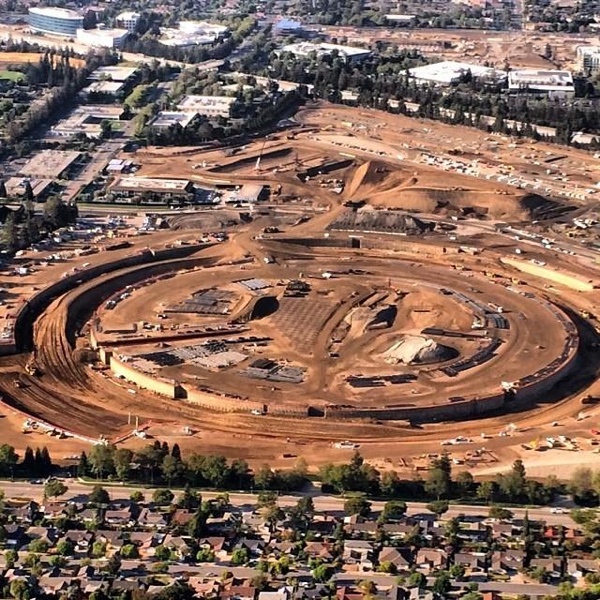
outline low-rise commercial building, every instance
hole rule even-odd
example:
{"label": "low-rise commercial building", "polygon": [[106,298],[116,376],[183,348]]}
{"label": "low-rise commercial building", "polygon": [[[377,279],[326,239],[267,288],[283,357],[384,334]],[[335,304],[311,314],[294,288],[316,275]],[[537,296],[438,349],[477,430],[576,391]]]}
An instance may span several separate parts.
{"label": "low-rise commercial building", "polygon": [[94,81],[107,80],[125,82],[134,77],[138,70],[138,67],[108,66],[104,66],[98,68],[92,72],[89,78]]}
{"label": "low-rise commercial building", "polygon": [[221,96],[187,95],[177,107],[180,112],[187,113],[191,113],[208,117],[216,117],[220,116],[225,118],[229,118],[231,113],[231,108],[236,101],[235,97]]}
{"label": "low-rise commercial building", "polygon": [[129,34],[129,31],[125,29],[112,29],[99,28],[90,30],[80,29],[77,30],[77,42],[94,48],[97,47],[102,47],[118,49],[122,47],[123,43]]}
{"label": "low-rise commercial building", "polygon": [[336,54],[347,63],[358,62],[367,58],[371,55],[371,51],[367,49],[342,45],[327,43],[321,43],[301,42],[294,44],[289,44],[282,47],[281,51],[291,53],[296,56],[305,57],[315,54],[320,57],[323,56],[330,56]]}
{"label": "low-rise commercial building", "polygon": [[574,96],[575,92],[572,74],[568,71],[527,69],[510,71],[508,75],[508,87],[510,92],[528,92],[542,94],[547,94],[548,96],[560,98],[569,98]]}
{"label": "low-rise commercial building", "polygon": [[167,46],[178,47],[184,47],[214,43],[217,39],[227,33],[228,28],[221,25],[217,25],[201,21],[181,21],[178,29],[164,28],[161,31],[160,43]]}
{"label": "low-rise commercial building", "polygon": [[198,115],[194,112],[160,111],[150,124],[151,126],[160,129],[167,129],[172,126],[179,125],[184,128]]}
{"label": "low-rise commercial building", "polygon": [[82,90],[82,94],[88,97],[98,94],[115,97],[120,95],[123,91],[125,87],[125,83],[120,81],[104,80],[95,81]]}
{"label": "low-rise commercial building", "polygon": [[472,77],[492,83],[497,83],[506,79],[506,73],[501,70],[478,65],[453,61],[443,61],[441,62],[408,69],[409,76],[414,79],[417,83],[430,83],[443,86],[447,86],[459,83],[467,77]]}
{"label": "low-rise commercial building", "polygon": [[120,120],[123,115],[123,107],[120,105],[101,104],[99,105],[89,105],[81,106],[72,111],[68,117],[58,122],[50,131],[50,135],[54,137],[70,137],[79,134],[83,134],[92,139],[99,138],[102,132],[102,121],[113,121]]}
{"label": "low-rise commercial building", "polygon": [[75,151],[43,150],[33,156],[20,170],[20,174],[25,176],[41,178],[67,178],[74,166],[81,156],[79,152]]}
{"label": "low-rise commercial building", "polygon": [[27,181],[31,186],[34,199],[39,202],[45,201],[50,194],[54,183],[53,179],[41,178],[36,178],[10,177],[5,183],[6,190],[9,198],[20,198],[24,196],[26,189]]}
{"label": "low-rise commercial building", "polygon": [[76,38],[77,30],[83,27],[83,16],[76,11],[63,8],[53,7],[29,7],[28,22],[31,30],[35,32],[46,33],[67,37]]}
{"label": "low-rise commercial building", "polygon": [[118,180],[108,189],[116,202],[150,204],[185,203],[194,203],[196,195],[196,188],[191,180],[138,177],[123,177]]}

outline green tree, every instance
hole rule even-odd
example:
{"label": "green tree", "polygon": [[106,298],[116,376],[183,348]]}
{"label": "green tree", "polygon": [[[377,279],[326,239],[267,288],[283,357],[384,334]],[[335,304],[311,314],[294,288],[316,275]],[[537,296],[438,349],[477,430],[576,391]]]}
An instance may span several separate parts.
{"label": "green tree", "polygon": [[20,246],[19,224],[16,214],[13,212],[7,216],[2,232],[2,242],[8,251],[12,253],[18,250]]}
{"label": "green tree", "polygon": [[100,540],[96,540],[93,544],[91,553],[93,558],[103,558],[106,553],[106,543]]}
{"label": "green tree", "polygon": [[127,448],[119,448],[114,451],[113,461],[116,474],[119,480],[124,481],[128,479],[131,469],[131,464],[133,460],[133,452]]}
{"label": "green tree", "polygon": [[424,588],[426,584],[426,579],[423,573],[417,572],[412,572],[407,581],[408,588]]}
{"label": "green tree", "polygon": [[371,511],[371,503],[366,499],[364,495],[357,494],[347,498],[344,504],[344,510],[346,514],[351,515],[359,515],[363,517],[368,517]]}
{"label": "green tree", "polygon": [[130,496],[130,500],[133,502],[137,503],[144,502],[145,498],[143,493],[139,490],[135,490]]}
{"label": "green tree", "polygon": [[325,564],[319,564],[313,569],[312,573],[314,578],[316,582],[323,583],[327,582],[331,577],[333,570],[329,565]]}
{"label": "green tree", "polygon": [[215,558],[215,554],[213,550],[209,548],[202,548],[196,553],[196,558],[197,562],[214,562]]}
{"label": "green tree", "polygon": [[497,506],[492,506],[489,510],[488,516],[492,519],[505,520],[511,520],[513,517],[513,512],[507,509]]}
{"label": "green tree", "polygon": [[155,548],[155,555],[158,560],[165,562],[165,561],[169,561],[171,558],[171,550],[167,547],[163,545],[160,545]]}
{"label": "green tree", "polygon": [[568,487],[569,491],[575,500],[579,500],[585,502],[589,502],[594,492],[593,477],[593,471],[588,467],[583,466],[577,468],[573,473],[569,482]]}
{"label": "green tree", "polygon": [[449,572],[452,578],[456,579],[457,580],[461,580],[465,575],[466,571],[464,566],[460,564],[455,564],[450,567],[450,568]]}
{"label": "green tree", "polygon": [[78,477],[85,477],[90,473],[90,468],[87,457],[86,453],[82,451],[80,456],[78,465],[77,469],[77,473]]}
{"label": "green tree", "polygon": [[95,485],[90,493],[88,497],[88,503],[96,505],[104,505],[110,503],[110,498],[109,494],[103,487],[99,485]]}
{"label": "green tree", "polygon": [[96,444],[92,449],[88,457],[88,461],[92,472],[97,476],[95,477],[102,479],[106,476],[112,474],[114,471],[114,455],[115,447],[107,444]]}
{"label": "green tree", "polygon": [[381,522],[386,523],[392,521],[398,521],[402,519],[405,515],[407,511],[407,506],[406,502],[394,500],[386,503],[380,516]]}
{"label": "green tree", "polygon": [[134,559],[139,558],[139,552],[137,547],[133,544],[124,544],[121,550],[121,556],[125,559]]}
{"label": "green tree", "polygon": [[56,546],[57,553],[62,556],[72,556],[74,553],[75,547],[73,542],[69,539],[66,538],[59,541]]}
{"label": "green tree", "polygon": [[28,544],[28,548],[30,552],[37,553],[44,553],[48,551],[49,545],[47,541],[40,538],[38,538],[33,540]]}
{"label": "green tree", "polygon": [[16,600],[30,600],[31,596],[31,591],[28,582],[24,579],[14,579],[10,584],[9,588],[10,594]]}
{"label": "green tree", "polygon": [[435,514],[439,518],[443,514],[448,511],[449,507],[448,501],[442,500],[439,500],[430,502],[426,505],[426,509]]}
{"label": "green tree", "polygon": [[0,473],[3,474],[12,476],[14,469],[18,462],[19,458],[15,451],[14,447],[8,444],[0,444]]}
{"label": "green tree", "polygon": [[247,548],[243,547],[242,548],[238,548],[233,551],[231,557],[231,562],[233,565],[240,566],[246,564],[249,560],[249,553]]}
{"label": "green tree", "polygon": [[425,490],[428,494],[437,498],[438,500],[443,497],[447,497],[450,493],[452,484],[451,473],[451,460],[446,452],[440,458],[435,460],[429,470],[425,484]]}
{"label": "green tree", "polygon": [[64,483],[57,479],[51,479],[46,482],[44,486],[44,496],[48,498],[58,497],[64,495],[68,491],[68,487]]}
{"label": "green tree", "polygon": [[437,576],[434,582],[432,589],[434,593],[443,598],[445,598],[452,587],[451,582],[451,577],[447,571],[441,571]]}
{"label": "green tree", "polygon": [[178,479],[182,471],[182,463],[175,456],[171,455],[166,455],[163,459],[161,465],[161,471],[162,475],[167,482],[169,486],[172,484],[173,480]]}
{"label": "green tree", "polygon": [[174,499],[174,495],[172,491],[168,489],[161,488],[156,490],[153,494],[153,502],[160,505],[166,505],[171,503]]}
{"label": "green tree", "polygon": [[456,483],[458,486],[462,495],[467,496],[471,494],[473,490],[474,484],[474,479],[471,473],[467,471],[461,471],[456,478]]}
{"label": "green tree", "polygon": [[18,553],[13,549],[9,549],[4,552],[6,567],[6,568],[10,569],[14,567],[15,564],[18,559]]}

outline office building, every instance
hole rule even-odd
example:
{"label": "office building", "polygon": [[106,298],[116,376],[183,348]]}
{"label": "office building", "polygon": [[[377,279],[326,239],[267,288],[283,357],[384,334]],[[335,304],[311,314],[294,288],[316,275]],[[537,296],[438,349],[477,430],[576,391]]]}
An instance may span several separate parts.
{"label": "office building", "polygon": [[78,28],[76,40],[80,43],[93,48],[98,47],[102,47],[114,49],[119,49],[129,34],[128,30],[124,29],[110,29],[99,28],[87,30]]}
{"label": "office building", "polygon": [[508,75],[508,87],[510,92],[527,92],[547,95],[551,97],[565,99],[573,97],[575,93],[574,84],[572,74],[568,71],[526,69],[510,71]]}
{"label": "office building", "polygon": [[75,11],[67,9],[54,7],[30,7],[28,17],[29,26],[32,31],[57,35],[67,37],[76,38],[77,30],[83,28],[83,16]]}
{"label": "office building", "polygon": [[581,46],[577,48],[577,64],[579,70],[586,74],[597,74],[600,70],[600,46]]}
{"label": "office building", "polygon": [[124,29],[131,33],[135,32],[138,23],[141,17],[140,13],[132,12],[122,12],[116,17],[115,21],[116,27]]}

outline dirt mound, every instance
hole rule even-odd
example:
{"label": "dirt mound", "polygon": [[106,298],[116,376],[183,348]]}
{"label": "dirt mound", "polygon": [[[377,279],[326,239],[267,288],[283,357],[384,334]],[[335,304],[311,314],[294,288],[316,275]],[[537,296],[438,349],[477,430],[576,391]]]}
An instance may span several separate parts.
{"label": "dirt mound", "polygon": [[372,206],[444,215],[472,215],[512,221],[521,221],[556,217],[570,208],[561,204],[535,194],[525,194],[513,188],[497,186],[486,181],[466,177],[460,174],[438,172],[425,169],[416,172],[400,167],[394,167],[380,161],[368,161],[357,167],[346,188],[344,197],[354,200],[363,200]]}
{"label": "dirt mound", "polygon": [[353,198],[359,195],[363,195],[369,188],[377,186],[380,189],[387,189],[384,185],[385,181],[389,178],[390,172],[389,168],[382,163],[371,161],[367,161],[357,168],[352,179],[346,189],[346,194],[349,198]]}
{"label": "dirt mound", "polygon": [[415,336],[409,335],[395,342],[383,355],[384,360],[390,364],[428,364],[438,362],[443,362],[457,356],[457,351],[450,347],[439,344],[431,339],[420,336]]}

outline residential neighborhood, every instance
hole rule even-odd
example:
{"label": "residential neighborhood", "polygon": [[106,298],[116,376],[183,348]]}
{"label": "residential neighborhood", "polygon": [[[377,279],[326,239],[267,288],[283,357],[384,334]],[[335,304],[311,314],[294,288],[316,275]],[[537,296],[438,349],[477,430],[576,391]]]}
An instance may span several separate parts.
{"label": "residential neighborhood", "polygon": [[[157,489],[150,498],[137,491],[128,498],[98,486],[90,487],[90,495],[70,497],[65,484],[53,478],[46,481],[42,503],[19,498],[3,500],[2,553],[0,560],[6,597],[117,598],[205,598],[225,600],[316,600],[324,598],[340,600],[466,598],[470,599],[575,597],[579,592],[592,593],[600,576],[600,562],[594,553],[588,510],[573,511],[572,518],[585,524],[580,528],[549,526],[526,518],[516,519],[508,509],[481,507],[481,514],[446,518],[428,511],[407,517],[405,502],[390,500],[378,514],[351,498],[345,504],[346,511],[316,512],[310,497],[299,496],[296,507],[279,508],[275,492],[260,492],[256,504],[233,504],[226,493],[207,501],[189,487],[175,494],[167,489]],[[352,508],[360,506],[364,516],[352,513]]]}

